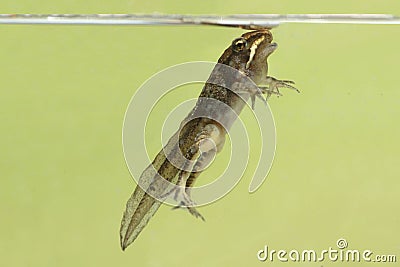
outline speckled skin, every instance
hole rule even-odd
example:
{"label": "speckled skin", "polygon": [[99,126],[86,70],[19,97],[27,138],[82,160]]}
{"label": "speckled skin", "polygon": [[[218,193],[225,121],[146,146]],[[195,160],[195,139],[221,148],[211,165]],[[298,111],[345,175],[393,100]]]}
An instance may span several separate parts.
{"label": "speckled skin", "polygon": [[[121,246],[123,250],[133,242],[162,203],[151,196],[160,196],[166,192],[168,186],[164,180],[187,188],[181,192],[184,196],[181,206],[187,207],[190,212],[197,217],[203,218],[194,208],[190,199],[190,188],[201,171],[196,171],[211,152],[216,153],[222,149],[227,131],[236,118],[230,111],[222,106],[212,104],[208,99],[212,99],[218,101],[235,112],[237,117],[250,97],[254,103],[255,96],[261,92],[254,84],[265,84],[268,70],[267,58],[278,46],[272,42],[272,34],[267,30],[259,30],[245,33],[240,37],[234,40],[230,46],[226,49],[217,62],[221,64],[215,67],[203,89],[195,106],[182,123],[179,129],[171,138],[166,146],[157,155],[151,165],[148,166],[139,179],[139,184],[128,201],[121,224],[120,236],[121,240]],[[206,142],[200,143],[210,137],[217,146],[216,150],[211,148],[202,149],[200,154],[199,149],[201,144],[208,148]],[[187,166],[186,159],[192,160],[192,166]],[[195,118],[203,114],[207,114],[207,118]],[[217,121],[224,121],[225,128]]]}

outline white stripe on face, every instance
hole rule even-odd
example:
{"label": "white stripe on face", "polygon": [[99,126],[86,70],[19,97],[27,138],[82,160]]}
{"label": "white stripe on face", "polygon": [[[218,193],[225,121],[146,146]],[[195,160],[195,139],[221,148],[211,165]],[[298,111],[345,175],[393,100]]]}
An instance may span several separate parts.
{"label": "white stripe on face", "polygon": [[264,41],[265,37],[266,36],[261,36],[261,37],[255,40],[252,45],[250,49],[250,55],[249,59],[246,64],[246,69],[248,69],[256,53],[257,48],[259,44],[263,41]]}

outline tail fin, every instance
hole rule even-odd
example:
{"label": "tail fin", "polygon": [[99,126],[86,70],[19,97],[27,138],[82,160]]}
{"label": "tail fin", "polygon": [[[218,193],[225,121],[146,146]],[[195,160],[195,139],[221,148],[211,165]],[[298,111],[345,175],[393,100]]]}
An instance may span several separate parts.
{"label": "tail fin", "polygon": [[132,195],[129,199],[126,205],[126,209],[123,215],[120,231],[120,239],[122,250],[125,250],[137,237],[142,230],[147,224],[150,219],[158,209],[162,203],[156,200],[152,197],[143,191],[139,184]]}

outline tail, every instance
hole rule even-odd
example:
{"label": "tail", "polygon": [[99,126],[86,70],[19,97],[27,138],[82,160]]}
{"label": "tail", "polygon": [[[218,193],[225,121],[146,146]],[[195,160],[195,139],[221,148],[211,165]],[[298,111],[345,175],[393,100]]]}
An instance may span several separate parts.
{"label": "tail", "polygon": [[[175,155],[178,148],[179,150],[177,139],[178,141],[179,132],[177,132],[169,141],[164,149],[159,152],[153,162],[144,170],[139,179],[139,183],[126,204],[126,209],[123,215],[120,231],[120,239],[122,250],[125,250],[137,237],[160,206],[163,203],[152,197],[153,196],[161,196],[169,186],[169,182],[176,185],[177,179],[177,175],[180,170],[173,165],[169,163],[165,153]],[[165,178],[157,172],[164,165]],[[142,189],[146,189],[146,192]]]}
{"label": "tail", "polygon": [[158,209],[162,203],[156,200],[152,197],[143,191],[141,187],[138,185],[132,195],[129,199],[126,205],[126,209],[123,215],[120,231],[120,237],[121,247],[124,251],[137,237],[142,230],[147,224],[150,219]]}

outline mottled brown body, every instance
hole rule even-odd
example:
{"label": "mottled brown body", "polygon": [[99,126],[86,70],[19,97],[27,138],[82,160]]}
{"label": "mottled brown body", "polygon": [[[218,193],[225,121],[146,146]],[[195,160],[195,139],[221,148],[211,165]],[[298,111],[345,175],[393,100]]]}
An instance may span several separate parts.
{"label": "mottled brown body", "polygon": [[[234,40],[230,46],[223,53],[204,87],[194,108],[183,121],[179,129],[171,138],[165,147],[157,155],[151,165],[148,166],[139,179],[139,184],[128,201],[121,224],[120,236],[122,250],[132,243],[156,211],[162,202],[153,198],[155,196],[162,198],[171,193],[175,193],[175,198],[180,199],[179,206],[187,208],[191,214],[204,219],[197,211],[193,202],[190,197],[190,190],[199,174],[205,162],[209,160],[213,154],[221,150],[224,144],[226,133],[246,104],[246,102],[250,97],[254,108],[255,97],[262,97],[262,92],[268,95],[279,94],[278,87],[284,87],[295,88],[289,85],[290,81],[280,81],[267,76],[268,69],[267,58],[278,46],[272,42],[272,34],[267,30],[261,30],[246,33]],[[168,185],[165,180],[180,186],[168,192]],[[211,146],[208,140],[212,140],[216,147]],[[259,87],[255,85],[265,85],[265,87]],[[218,102],[224,105],[213,104]]]}

